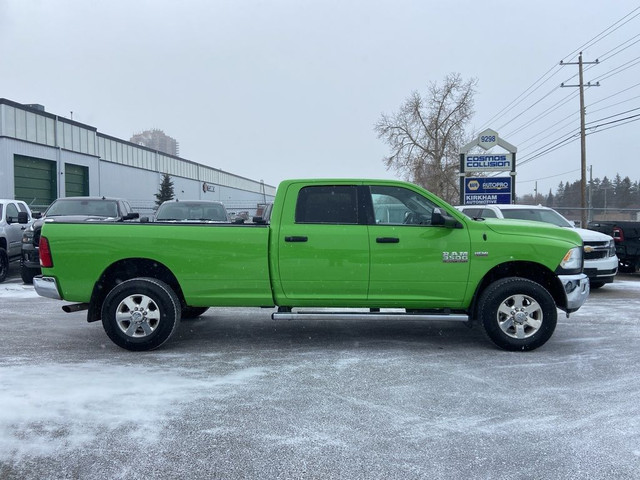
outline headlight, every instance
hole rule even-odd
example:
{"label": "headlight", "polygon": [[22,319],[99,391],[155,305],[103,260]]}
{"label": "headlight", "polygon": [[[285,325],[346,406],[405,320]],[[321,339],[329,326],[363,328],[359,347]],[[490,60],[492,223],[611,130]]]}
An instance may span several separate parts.
{"label": "headlight", "polygon": [[580,247],[574,247],[567,252],[560,263],[561,269],[570,271],[575,270],[581,271],[583,266],[583,249]]}
{"label": "headlight", "polygon": [[608,250],[608,256],[611,257],[615,256],[616,254],[615,242],[613,239],[609,241]]}

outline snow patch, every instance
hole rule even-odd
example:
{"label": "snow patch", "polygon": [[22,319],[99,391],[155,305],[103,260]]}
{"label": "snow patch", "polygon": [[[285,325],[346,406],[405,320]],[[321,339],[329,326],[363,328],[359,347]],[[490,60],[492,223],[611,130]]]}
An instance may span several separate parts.
{"label": "snow patch", "polygon": [[39,298],[39,296],[32,285],[28,285],[20,283],[14,283],[8,282],[0,284],[0,298],[8,298],[12,299],[21,298]]}
{"label": "snow patch", "polygon": [[143,438],[148,441],[157,441],[168,421],[172,419],[174,411],[192,402],[233,393],[234,389],[264,375],[265,371],[260,368],[247,368],[221,376],[211,376],[202,372],[177,368],[152,370],[149,365],[118,365],[87,362],[82,364],[6,365],[0,368],[0,461],[14,460],[29,456],[48,456],[61,453],[90,444],[109,431],[133,440]]}

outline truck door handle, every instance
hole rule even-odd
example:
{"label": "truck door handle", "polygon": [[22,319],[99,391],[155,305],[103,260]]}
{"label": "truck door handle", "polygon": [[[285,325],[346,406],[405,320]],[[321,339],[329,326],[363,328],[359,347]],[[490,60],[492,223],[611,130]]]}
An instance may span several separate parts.
{"label": "truck door handle", "polygon": [[395,237],[379,237],[375,239],[377,243],[399,243],[399,238]]}
{"label": "truck door handle", "polygon": [[285,242],[307,242],[308,238],[307,236],[286,236],[285,238]]}

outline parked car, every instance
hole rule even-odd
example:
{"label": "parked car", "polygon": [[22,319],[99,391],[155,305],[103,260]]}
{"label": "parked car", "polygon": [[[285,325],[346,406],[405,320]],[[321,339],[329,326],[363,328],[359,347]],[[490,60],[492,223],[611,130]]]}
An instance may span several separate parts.
{"label": "parked car", "polygon": [[640,222],[636,221],[608,221],[596,221],[588,223],[588,228],[602,233],[609,234],[613,237],[616,247],[616,252],[619,262],[619,271],[626,273],[634,273],[640,270]]}
{"label": "parked car", "polygon": [[226,209],[222,203],[217,201],[193,200],[170,200],[164,202],[159,206],[155,216],[155,221],[162,222],[205,222],[210,223],[229,222],[228,214]]}
{"label": "parked car", "polygon": [[32,223],[33,219],[32,214],[28,206],[25,202],[11,199],[0,199],[0,283],[6,279],[9,268],[9,262],[20,258],[21,246],[21,239],[26,228]]}
{"label": "parked car", "polygon": [[68,197],[55,200],[44,213],[41,218],[34,221],[24,232],[22,236],[21,261],[21,276],[23,281],[28,284],[32,284],[34,276],[40,274],[39,251],[39,242],[42,225],[48,219],[54,218],[66,221],[84,221],[88,222],[103,221],[121,221],[138,219],[139,213],[133,212],[129,203],[125,200],[117,198],[95,197]]}
{"label": "parked car", "polygon": [[609,235],[591,230],[579,228],[556,211],[548,207],[531,205],[495,204],[497,205],[475,205],[457,206],[456,208],[472,218],[480,219],[485,218],[503,218],[539,221],[565,228],[573,228],[581,237],[584,244],[584,272],[589,277],[591,289],[597,289],[608,283],[613,282],[618,268],[618,259],[613,238]]}
{"label": "parked car", "polygon": [[269,224],[270,222],[272,212],[273,208],[273,202],[268,203],[259,205],[255,215],[252,219],[253,223],[262,224]]}

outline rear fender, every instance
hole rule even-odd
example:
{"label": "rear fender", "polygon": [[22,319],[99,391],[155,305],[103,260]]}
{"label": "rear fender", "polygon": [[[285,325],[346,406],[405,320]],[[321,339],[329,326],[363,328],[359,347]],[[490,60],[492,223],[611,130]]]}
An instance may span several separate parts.
{"label": "rear fender", "polygon": [[106,297],[111,290],[120,283],[133,278],[144,277],[148,277],[155,278],[162,281],[171,287],[180,300],[182,305],[185,305],[183,293],[178,281],[171,271],[164,265],[154,260],[142,258],[131,258],[121,260],[113,264],[106,269],[94,286],[91,297],[87,314],[87,321],[92,322],[101,320],[102,305]]}

